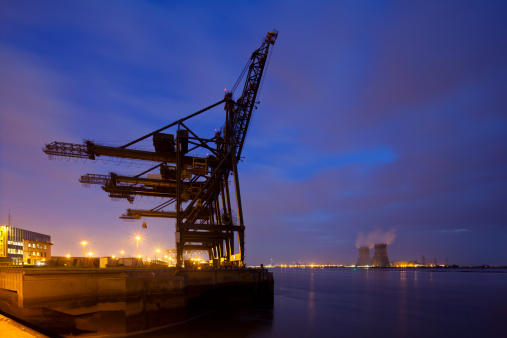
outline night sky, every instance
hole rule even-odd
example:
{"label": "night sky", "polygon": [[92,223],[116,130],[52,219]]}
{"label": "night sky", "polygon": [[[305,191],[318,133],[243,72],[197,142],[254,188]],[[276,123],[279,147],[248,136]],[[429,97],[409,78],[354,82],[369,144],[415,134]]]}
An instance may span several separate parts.
{"label": "night sky", "polygon": [[[427,1],[423,2],[337,1],[197,1],[175,2],[141,1],[0,1],[0,223],[7,223],[10,210],[13,226],[48,234],[54,242],[53,255],[82,255],[81,241],[86,239],[96,256],[119,255],[120,249],[135,255],[134,233],[142,232],[141,253],[153,257],[156,248],[174,248],[174,221],[145,218],[148,228],[141,230],[141,221],[126,222],[118,218],[127,208],[153,208],[161,199],[141,198],[132,206],[126,200],[112,201],[100,187],[83,188],[77,180],[82,174],[115,172],[134,176],[147,168],[108,162],[50,161],[41,149],[53,141],[81,143],[85,138],[117,147],[222,99],[226,88],[232,88],[253,50],[259,47],[265,34],[275,28],[280,32],[271,56],[243,152],[244,160],[239,166],[246,227],[246,264],[291,263],[299,260],[306,263],[354,264],[358,254],[357,246],[387,241],[390,260],[434,259],[441,263],[507,265],[507,1]],[[212,135],[225,121],[224,111],[218,107],[188,125],[200,133]]]}

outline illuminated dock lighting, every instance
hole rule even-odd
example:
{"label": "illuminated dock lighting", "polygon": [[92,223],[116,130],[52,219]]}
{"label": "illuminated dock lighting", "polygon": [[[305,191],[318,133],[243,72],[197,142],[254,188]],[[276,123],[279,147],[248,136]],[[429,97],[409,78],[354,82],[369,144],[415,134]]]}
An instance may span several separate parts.
{"label": "illuminated dock lighting", "polygon": [[85,250],[87,243],[86,241],[82,241],[81,244],[83,247],[83,257],[86,257],[86,250]]}
{"label": "illuminated dock lighting", "polygon": [[139,242],[141,239],[140,235],[135,237],[136,241],[136,254],[139,255]]}

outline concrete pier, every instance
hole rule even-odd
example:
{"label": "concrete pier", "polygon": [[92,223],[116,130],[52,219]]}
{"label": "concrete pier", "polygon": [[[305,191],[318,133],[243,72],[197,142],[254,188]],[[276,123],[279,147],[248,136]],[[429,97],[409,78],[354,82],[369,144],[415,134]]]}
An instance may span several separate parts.
{"label": "concrete pier", "polygon": [[215,308],[240,304],[249,306],[272,307],[273,301],[273,275],[265,269],[188,270],[164,269],[101,269],[1,268],[0,273],[0,312],[21,320],[50,333],[66,336],[86,336],[131,333],[156,328],[184,320],[195,311],[204,308]]}
{"label": "concrete pier", "polygon": [[36,331],[29,328],[24,325],[2,315],[0,315],[0,332],[2,336],[8,338],[8,337],[23,338],[48,338],[48,337]]}

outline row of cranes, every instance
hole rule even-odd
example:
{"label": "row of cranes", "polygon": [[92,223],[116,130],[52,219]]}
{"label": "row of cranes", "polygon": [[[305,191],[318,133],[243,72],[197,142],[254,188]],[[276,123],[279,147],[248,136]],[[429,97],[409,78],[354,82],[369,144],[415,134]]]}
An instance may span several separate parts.
{"label": "row of cranes", "polygon": [[[100,185],[111,198],[124,199],[132,203],[136,196],[151,196],[163,198],[164,202],[149,210],[129,209],[120,217],[126,219],[140,219],[144,217],[175,218],[176,259],[178,268],[183,266],[183,252],[204,250],[208,252],[212,266],[229,265],[243,267],[245,260],[245,225],[243,215],[237,164],[240,158],[259,89],[263,73],[268,57],[270,46],[274,45],[278,35],[277,31],[267,33],[260,47],[253,52],[245,69],[231,92],[226,92],[223,99],[205,108],[119,147],[101,145],[91,141],[86,141],[82,144],[55,142],[45,145],[44,152],[52,159],[62,157],[78,158],[94,160],[105,157],[125,159],[150,163],[150,168],[134,176],[120,175],[116,173],[102,174],[88,174],[81,176],[80,182],[86,185]],[[200,137],[188,127],[188,121],[209,110],[223,104],[225,112],[225,123],[211,138]],[[133,149],[132,146],[151,137],[153,141],[153,151]],[[235,101],[232,94],[246,72],[242,95]],[[189,153],[203,148],[209,154],[205,157],[194,156]],[[159,175],[145,175],[158,170]],[[235,189],[232,197],[230,189]],[[229,182],[232,175],[232,188]],[[171,128],[174,133],[167,133]]]}

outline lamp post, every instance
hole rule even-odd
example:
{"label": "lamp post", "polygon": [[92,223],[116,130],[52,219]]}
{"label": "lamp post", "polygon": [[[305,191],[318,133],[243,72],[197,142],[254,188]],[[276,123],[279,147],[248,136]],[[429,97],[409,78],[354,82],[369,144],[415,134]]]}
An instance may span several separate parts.
{"label": "lamp post", "polygon": [[139,251],[138,249],[139,241],[141,238],[140,236],[136,236],[136,255],[140,256],[139,255]]}
{"label": "lamp post", "polygon": [[87,244],[87,243],[86,241],[82,241],[81,243],[83,247],[83,257],[86,257],[86,253],[85,248]]}
{"label": "lamp post", "polygon": [[[156,253],[160,253],[161,250],[160,249],[156,249]],[[157,260],[157,254],[155,254],[155,260]]]}
{"label": "lamp post", "polygon": [[124,250],[121,250],[121,253],[123,259],[124,257]]}

